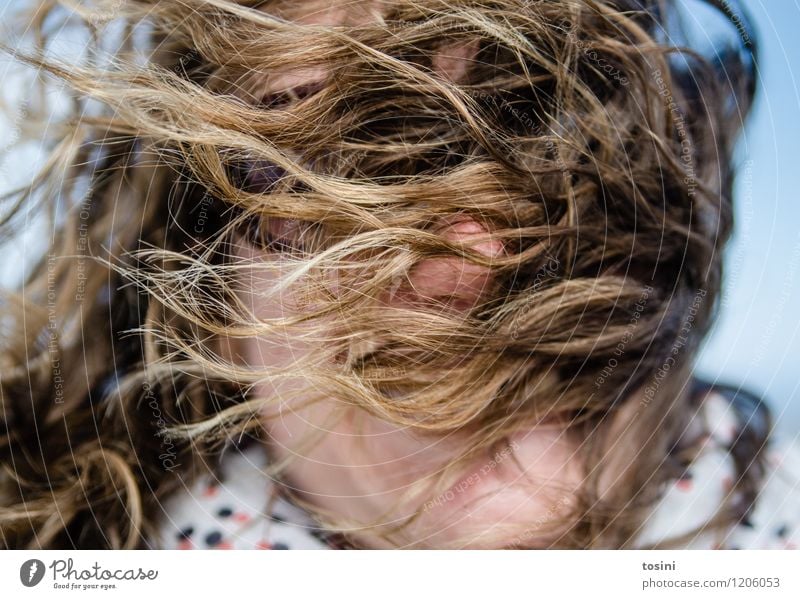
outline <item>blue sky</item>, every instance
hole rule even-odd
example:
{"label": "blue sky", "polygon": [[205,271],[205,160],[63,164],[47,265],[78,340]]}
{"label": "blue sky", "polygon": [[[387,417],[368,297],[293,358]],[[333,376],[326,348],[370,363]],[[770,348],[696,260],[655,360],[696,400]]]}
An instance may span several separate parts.
{"label": "blue sky", "polygon": [[739,159],[742,164],[735,201],[736,230],[727,254],[725,292],[720,319],[703,349],[698,365],[699,373],[750,388],[766,396],[784,433],[796,436],[800,427],[800,197],[800,54],[800,3],[796,0],[751,0],[743,2],[752,17],[760,39],[760,90],[752,116],[739,147]]}

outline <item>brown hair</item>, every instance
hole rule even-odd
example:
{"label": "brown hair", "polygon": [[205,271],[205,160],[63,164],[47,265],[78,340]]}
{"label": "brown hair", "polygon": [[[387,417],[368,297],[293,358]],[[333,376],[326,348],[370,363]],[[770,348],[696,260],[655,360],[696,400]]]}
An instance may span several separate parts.
{"label": "brown hair", "polygon": [[[11,194],[1,233],[10,240],[33,205],[48,207],[53,242],[19,289],[3,291],[0,363],[0,543],[8,547],[141,547],[152,533],[164,499],[234,437],[259,434],[258,410],[281,398],[254,396],[255,382],[302,375],[329,395],[392,422],[443,435],[458,430],[475,456],[546,415],[563,418],[580,444],[587,476],[554,547],[623,547],[632,544],[662,482],[679,472],[690,445],[683,432],[700,402],[690,391],[694,353],[713,319],[722,275],[721,252],[732,227],[732,147],[753,95],[752,55],[735,48],[714,62],[666,40],[665,16],[676,11],[672,1],[385,0],[379,14],[331,28],[275,18],[269,2],[115,0],[69,11],[66,22],[89,28],[92,44],[86,63],[66,63],[42,51],[19,57],[70,85],[75,109],[54,129],[51,159],[30,186]],[[494,285],[467,315],[427,309],[389,309],[376,298],[422,259],[447,255],[492,269]],[[251,265],[233,250],[242,241],[282,255],[289,271],[268,297],[292,292],[301,314],[278,322],[259,320],[237,294],[241,272],[274,268],[268,260]],[[220,341],[287,330],[317,338],[315,357],[283,369],[246,367],[227,356]],[[432,225],[439,219],[464,215],[478,220],[507,251],[494,259],[449,242]],[[315,86],[265,95],[259,83],[267,73],[316,68],[327,76]],[[443,45],[473,44],[476,54],[456,78],[435,66]],[[44,50],[61,13],[55,3],[43,3],[28,20]],[[762,431],[741,471],[743,488],[755,484]],[[621,456],[613,416],[626,408],[635,413],[624,433],[627,455]],[[619,460],[631,462],[609,488],[601,491],[603,475]],[[741,518],[742,506],[721,506],[719,525]],[[275,226],[293,222],[292,235],[275,235]],[[381,339],[366,352],[358,341]],[[141,61],[142,37],[152,53]],[[104,27],[111,16],[124,27]]]}

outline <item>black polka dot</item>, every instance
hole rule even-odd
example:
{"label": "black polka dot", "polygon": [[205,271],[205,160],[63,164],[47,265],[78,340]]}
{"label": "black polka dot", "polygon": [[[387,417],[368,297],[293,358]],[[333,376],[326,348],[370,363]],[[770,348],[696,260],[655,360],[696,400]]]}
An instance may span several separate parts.
{"label": "black polka dot", "polygon": [[741,519],[740,524],[741,526],[749,528],[754,528],[754,525],[750,519],[749,516],[745,516]]}
{"label": "black polka dot", "polygon": [[272,549],[275,550],[288,550],[289,548],[287,544],[281,542],[277,542],[272,545]]}
{"label": "black polka dot", "polygon": [[272,514],[270,517],[271,520],[278,523],[286,523],[286,519],[276,514]]}
{"label": "black polka dot", "polygon": [[210,533],[205,537],[205,541],[208,546],[211,547],[215,546],[220,543],[222,539],[222,535],[219,531],[215,531]]}
{"label": "black polka dot", "polygon": [[788,536],[789,531],[789,527],[785,524],[784,524],[775,531],[776,536],[782,539]]}
{"label": "black polka dot", "polygon": [[177,536],[178,540],[187,540],[193,535],[194,531],[193,527],[189,526],[189,527],[184,528],[179,531],[176,536]]}
{"label": "black polka dot", "polygon": [[224,507],[218,510],[218,516],[222,518],[226,518],[229,517],[233,514],[233,510],[228,507]]}

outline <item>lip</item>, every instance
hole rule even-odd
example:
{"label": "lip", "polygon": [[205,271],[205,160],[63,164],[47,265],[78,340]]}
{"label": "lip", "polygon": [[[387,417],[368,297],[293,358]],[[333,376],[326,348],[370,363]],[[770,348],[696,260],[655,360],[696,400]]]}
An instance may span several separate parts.
{"label": "lip", "polygon": [[302,236],[304,230],[299,220],[276,217],[259,217],[254,215],[248,219],[246,227],[246,238],[252,243],[259,247],[278,252],[288,252],[299,251],[303,249]]}

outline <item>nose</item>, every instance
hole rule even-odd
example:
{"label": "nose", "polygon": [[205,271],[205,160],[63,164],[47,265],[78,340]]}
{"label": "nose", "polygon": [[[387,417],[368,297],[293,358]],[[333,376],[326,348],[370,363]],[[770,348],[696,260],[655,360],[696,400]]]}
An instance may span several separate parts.
{"label": "nose", "polygon": [[[432,302],[439,302],[461,311],[469,310],[475,306],[493,279],[490,267],[474,264],[462,258],[444,257],[423,260],[412,269],[405,284],[401,283],[389,294],[389,303],[400,306]],[[487,258],[499,257],[504,251],[504,244],[498,240],[487,240],[477,241],[479,237],[485,236],[488,232],[486,227],[471,217],[463,217],[446,225],[441,234],[444,239],[455,244],[462,244]]]}

